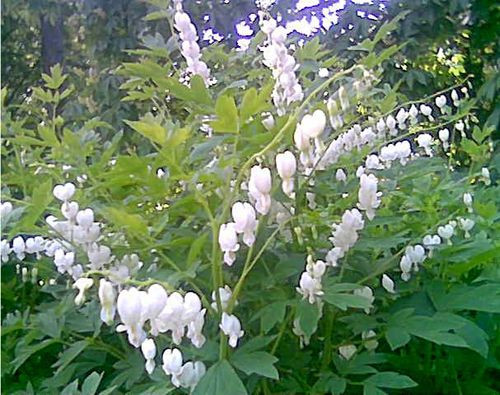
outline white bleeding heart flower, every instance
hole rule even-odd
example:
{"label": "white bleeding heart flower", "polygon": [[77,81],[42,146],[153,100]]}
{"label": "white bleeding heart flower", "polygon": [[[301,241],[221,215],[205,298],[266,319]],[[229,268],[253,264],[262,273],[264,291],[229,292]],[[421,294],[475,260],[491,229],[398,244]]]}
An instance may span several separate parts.
{"label": "white bleeding heart flower", "polygon": [[166,349],[162,356],[163,363],[162,367],[166,375],[177,375],[181,373],[181,371],[183,360],[182,354],[180,350],[176,348],[171,349]]}
{"label": "white bleeding heart flower", "polygon": [[0,216],[2,224],[4,222],[6,217],[12,212],[13,208],[12,204],[9,202],[2,202],[0,205]]}
{"label": "white bleeding heart flower", "polygon": [[337,169],[336,172],[335,176],[336,180],[340,182],[344,182],[344,184],[347,180],[347,176],[344,170],[342,169]]}
{"label": "white bleeding heart flower", "polygon": [[184,306],[182,320],[188,322],[194,320],[202,308],[202,304],[200,298],[196,293],[192,292],[187,292],[184,296]]}
{"label": "white bleeding heart flower", "polygon": [[185,309],[186,307],[183,296],[177,292],[174,292],[169,295],[164,308],[155,320],[155,324],[159,332],[163,333],[171,330],[172,340],[175,344],[180,344],[185,333],[186,322],[184,318],[187,316]]}
{"label": "white bleeding heart flower", "polygon": [[448,129],[446,128],[439,130],[438,134],[439,138],[443,145],[443,149],[447,150],[449,146],[449,139],[450,133]]}
{"label": "white bleeding heart flower", "polygon": [[67,183],[63,185],[56,185],[53,190],[53,194],[58,200],[63,201],[69,201],[74,194],[75,192],[75,185],[71,183]]}
{"label": "white bleeding heart flower", "polygon": [[377,121],[376,126],[376,128],[379,133],[382,134],[385,132],[386,128],[386,124],[383,118],[381,118]]}
{"label": "white bleeding heart flower", "polygon": [[413,103],[409,110],[409,115],[412,119],[416,119],[418,115],[418,110],[417,108]]}
{"label": "white bleeding heart flower", "polygon": [[255,241],[255,232],[257,228],[258,222],[256,219],[256,214],[254,209],[252,205],[248,203],[236,202],[232,207],[232,215],[234,222],[234,230],[238,233],[243,233],[243,239],[244,243],[248,246],[252,246]]}
{"label": "white bleeding heart flower", "polygon": [[253,166],[251,170],[251,174],[249,184],[254,186],[260,194],[269,194],[271,190],[272,183],[271,178],[271,171],[267,168],[262,168],[258,166]]}
{"label": "white bleeding heart flower", "polygon": [[113,322],[116,311],[116,292],[113,287],[112,283],[104,279],[100,279],[100,283],[98,293],[99,298],[101,305],[100,319],[108,325],[109,325]]}
{"label": "white bleeding heart flower", "polygon": [[425,116],[429,118],[432,118],[432,109],[431,107],[424,104],[423,104],[421,105],[420,106],[420,112]]}
{"label": "white bleeding heart flower", "polygon": [[156,318],[161,312],[164,308],[167,302],[168,298],[168,294],[164,287],[158,284],[152,284],[148,289],[147,293],[148,293],[148,319]]}
{"label": "white bleeding heart flower", "polygon": [[372,154],[366,158],[365,165],[366,169],[374,169],[379,170],[384,168],[383,164],[380,161],[380,159],[378,155]]}
{"label": "white bleeding heart flower", "polygon": [[290,197],[293,197],[294,184],[293,177],[296,171],[297,166],[296,159],[292,152],[286,151],[283,153],[277,154],[275,159],[276,163],[277,171],[282,180],[282,189],[285,194]]}
{"label": "white bleeding heart flower", "polygon": [[235,252],[239,250],[240,245],[238,243],[237,234],[234,223],[227,223],[220,226],[218,241],[221,249],[224,253],[224,261],[227,265],[232,266],[236,258]]}
{"label": "white bleeding heart flower", "polygon": [[318,71],[318,76],[321,78],[327,78],[329,74],[329,72],[327,68],[320,68]]}
{"label": "white bleeding heart flower", "polygon": [[463,197],[463,201],[468,210],[469,214],[473,212],[473,208],[472,206],[473,202],[473,198],[471,193],[464,193]]}
{"label": "white bleeding heart flower", "polygon": [[301,124],[297,124],[296,129],[294,133],[294,141],[295,145],[299,151],[303,152],[307,152],[310,148],[310,140],[306,134],[303,131]]}
{"label": "white bleeding heart flower", "polygon": [[366,308],[364,310],[366,314],[369,314],[370,310],[375,299],[374,294],[373,296],[373,291],[370,287],[366,286],[364,286],[364,287],[356,289],[353,292],[354,295],[360,296],[368,300],[370,304],[370,307]]}
{"label": "white bleeding heart flower", "polygon": [[156,355],[156,346],[153,339],[145,339],[141,345],[141,350],[143,355],[146,360],[145,367],[147,372],[150,374],[154,371],[155,366],[155,362],[154,359]]}
{"label": "white bleeding heart flower", "polygon": [[308,255],[307,258],[306,270],[312,277],[317,279],[321,279],[324,274],[326,270],[326,264],[325,262],[320,260],[314,261],[311,255]]}
{"label": "white bleeding heart flower", "polygon": [[441,244],[441,239],[439,235],[425,235],[422,241],[424,245],[429,251],[429,257],[432,257],[432,253],[434,248],[439,245]]}
{"label": "white bleeding heart flower", "polygon": [[17,236],[19,237],[14,238],[12,244],[12,250],[15,254],[16,256],[19,260],[23,260],[25,257],[25,242],[22,236]]}
{"label": "white bleeding heart flower", "polygon": [[222,314],[221,322],[219,326],[222,331],[229,339],[229,345],[234,348],[237,346],[238,340],[240,338],[244,335],[244,331],[241,328],[241,324],[238,318],[233,315],[228,315],[225,311]]}
{"label": "white bleeding heart flower", "polygon": [[409,116],[409,113],[403,108],[401,108],[398,112],[396,116],[396,119],[398,123],[398,127],[403,130],[406,126],[405,125],[405,123]]}
{"label": "white bleeding heart flower", "polygon": [[325,113],[321,110],[316,110],[311,114],[307,114],[302,118],[301,125],[302,130],[306,137],[311,139],[318,138],[323,132],[326,126],[326,121],[327,121]]}
{"label": "white bleeding heart flower", "polygon": [[412,269],[413,263],[409,257],[407,254],[403,255],[400,261],[400,268],[402,272],[401,279],[402,277],[403,281],[408,281],[410,278],[411,274],[410,274]]}
{"label": "white bleeding heart flower", "polygon": [[357,349],[355,345],[350,344],[348,345],[340,346],[338,350],[339,350],[339,352],[340,356],[346,360],[350,360],[354,355],[356,353]]}
{"label": "white bleeding heart flower", "polygon": [[360,210],[366,211],[367,218],[371,221],[375,215],[375,210],[380,206],[381,200],[380,201],[381,192],[377,192],[378,184],[378,179],[372,174],[367,175],[363,173],[360,178],[360,188],[358,192],[358,198],[359,202],[357,205]]}
{"label": "white bleeding heart flower", "polygon": [[391,115],[389,115],[386,120],[386,124],[389,129],[390,134],[393,135],[396,133],[397,133],[396,126],[396,122],[395,118]]}
{"label": "white bleeding heart flower", "polygon": [[483,167],[481,170],[482,179],[486,186],[492,185],[491,184],[490,172],[489,169],[487,167]]}
{"label": "white bleeding heart flower", "polygon": [[71,252],[65,253],[63,249],[61,248],[60,248],[55,251],[54,256],[54,264],[56,265],[58,272],[62,274],[66,272],[70,273],[71,271],[71,267],[73,266],[75,257],[75,253]]}
{"label": "white bleeding heart flower", "polygon": [[71,221],[75,221],[79,208],[78,202],[74,202],[64,201],[61,207],[61,212],[65,218]]}
{"label": "white bleeding heart flower", "polygon": [[393,294],[395,293],[394,286],[394,282],[387,274],[383,274],[381,282],[384,289],[388,292]]}
{"label": "white bleeding heart flower", "polygon": [[415,264],[419,264],[423,262],[425,259],[425,249],[419,244],[418,244],[414,246],[408,246],[405,251],[405,254],[410,258],[411,262]]}
{"label": "white bleeding heart flower", "polygon": [[91,270],[98,270],[102,269],[105,265],[109,263],[111,258],[111,251],[109,247],[102,245],[93,244],[88,250],[87,254],[90,264]]}
{"label": "white bleeding heart flower", "polygon": [[475,221],[471,219],[469,219],[459,218],[459,223],[460,227],[464,230],[465,234],[465,238],[470,238],[470,234],[469,231],[474,227],[475,223]]}
{"label": "white bleeding heart flower", "polygon": [[188,324],[188,330],[186,336],[190,339],[192,344],[197,348],[201,348],[204,344],[206,340],[205,336],[202,333],[203,325],[204,327],[206,309],[201,309],[196,315]]}
{"label": "white bleeding heart flower", "polygon": [[79,306],[83,304],[85,300],[85,293],[93,284],[93,279],[89,278],[78,278],[73,285],[73,289],[78,289],[78,293],[74,300],[76,305]]}
{"label": "white bleeding heart flower", "polygon": [[283,179],[288,179],[294,176],[296,169],[296,161],[295,157],[291,151],[286,151],[283,153],[276,155],[276,165],[279,176]]}
{"label": "white bleeding heart flower", "polygon": [[269,131],[272,130],[275,125],[275,121],[273,116],[274,115],[270,114],[269,115],[262,119],[262,121],[261,121],[265,129]]}
{"label": "white bleeding heart flower", "polygon": [[12,250],[8,241],[9,240],[3,239],[2,238],[0,248],[1,256],[1,260],[4,264],[5,263],[9,261],[9,254],[10,254]]}
{"label": "white bleeding heart flower", "polygon": [[45,240],[40,236],[34,236],[36,237],[31,237],[25,240],[25,252],[31,254],[36,254],[36,258],[38,259],[42,258],[40,253],[44,250],[45,244]]}
{"label": "white bleeding heart flower", "polygon": [[447,240],[447,242],[450,246],[452,244],[451,241],[451,237],[453,236],[454,232],[454,227],[450,224],[446,224],[448,225],[440,226],[438,227],[437,231],[439,236],[443,239]]}
{"label": "white bleeding heart flower", "polygon": [[76,216],[76,220],[79,226],[80,225],[83,229],[88,229],[93,225],[94,221],[94,213],[92,209],[88,208],[78,212]]}
{"label": "white bleeding heart flower", "polygon": [[445,95],[441,95],[437,97],[436,96],[435,102],[436,106],[442,110],[446,105],[447,104],[447,100]]}
{"label": "white bleeding heart flower", "polygon": [[303,272],[299,281],[299,287],[296,288],[297,292],[303,295],[303,299],[308,299],[309,303],[314,304],[317,298],[323,295],[324,293],[322,290],[321,280],[312,276],[308,271]]}
{"label": "white bleeding heart flower", "polygon": [[375,350],[378,346],[378,342],[376,339],[376,334],[373,330],[369,330],[367,331],[363,331],[361,335],[363,342],[364,347],[368,350]]}
{"label": "white bleeding heart flower", "polygon": [[425,133],[418,135],[417,139],[418,146],[424,148],[425,151],[427,155],[432,156],[432,151],[431,146],[433,142],[433,138],[432,135]]}
{"label": "white bleeding heart flower", "polygon": [[250,179],[248,185],[251,198],[256,202],[255,207],[259,213],[264,215],[268,213],[271,206],[271,200],[270,193],[272,185],[271,174],[270,170],[267,168],[262,168],[258,165],[252,167],[251,172]]}
{"label": "white bleeding heart flower", "polygon": [[172,383],[177,386],[190,389],[192,392],[200,380],[206,373],[206,368],[203,362],[198,361],[196,362],[192,362],[190,361],[183,365],[180,373],[175,376],[175,381],[172,377]]}
{"label": "white bleeding heart flower", "polygon": [[[230,300],[232,296],[232,292],[231,288],[227,285],[225,285],[224,288],[219,288],[219,293],[222,311],[225,311],[227,308]],[[217,309],[216,294],[214,290],[212,293],[212,302],[211,306],[215,311],[219,310]],[[235,305],[236,307],[237,303],[236,301]]]}
{"label": "white bleeding heart flower", "polygon": [[120,332],[127,331],[129,343],[138,348],[146,338],[146,334],[142,328],[143,323],[142,318],[143,320],[143,305],[140,292],[134,287],[127,290],[126,289],[122,290],[118,296],[117,303],[117,307],[118,313],[123,324],[117,327],[117,331]]}

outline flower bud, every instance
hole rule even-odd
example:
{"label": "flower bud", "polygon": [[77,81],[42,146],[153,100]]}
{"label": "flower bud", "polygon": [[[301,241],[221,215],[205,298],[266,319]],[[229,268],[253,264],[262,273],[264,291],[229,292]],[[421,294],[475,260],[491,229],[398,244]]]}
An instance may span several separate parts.
{"label": "flower bud", "polygon": [[146,361],[145,367],[147,372],[150,374],[154,371],[155,363],[154,359],[156,355],[156,346],[153,339],[146,339],[141,345],[141,350]]}
{"label": "flower bud", "polygon": [[382,285],[385,290],[390,293],[395,293],[394,288],[394,284],[393,280],[388,276],[389,275],[383,274],[382,279]]}

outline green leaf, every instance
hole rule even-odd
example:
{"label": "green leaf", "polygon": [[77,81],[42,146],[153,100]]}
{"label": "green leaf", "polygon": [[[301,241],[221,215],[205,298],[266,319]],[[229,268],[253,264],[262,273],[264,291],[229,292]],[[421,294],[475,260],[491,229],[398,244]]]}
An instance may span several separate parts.
{"label": "green leaf", "polygon": [[134,121],[124,120],[124,122],[136,131],[153,142],[157,144],[161,145],[165,144],[166,140],[166,132],[164,127],[159,124],[149,120],[145,121]]}
{"label": "green leaf", "polygon": [[105,210],[107,218],[118,228],[124,229],[130,234],[138,238],[143,237],[149,233],[147,224],[142,216],[138,214],[132,214],[128,213],[121,209],[111,207]]}
{"label": "green leaf", "polygon": [[102,379],[103,375],[103,373],[100,374],[96,372],[93,372],[85,379],[82,385],[81,391],[83,395],[94,395],[97,391],[97,389]]}
{"label": "green leaf", "polygon": [[56,363],[51,366],[55,368],[58,367],[56,374],[60,373],[66,366],[70,363],[88,346],[88,342],[86,340],[82,340],[72,344],[71,346],[62,353]]}
{"label": "green leaf", "polygon": [[428,287],[428,293],[434,304],[439,311],[449,311],[472,310],[493,313],[500,313],[500,284],[493,283],[485,284],[478,286],[473,286],[459,285],[452,287],[448,293],[441,290],[439,284],[436,283]]}
{"label": "green leaf", "polygon": [[79,393],[78,388],[78,378],[71,383],[65,387],[62,391],[60,395],[75,395]]}
{"label": "green leaf", "polygon": [[252,338],[238,347],[238,351],[242,352],[246,352],[249,353],[254,351],[259,350],[267,346],[270,342],[276,338],[276,336],[258,336]]}
{"label": "green leaf", "polygon": [[266,333],[275,326],[279,322],[283,321],[286,312],[287,302],[285,301],[278,301],[270,304],[264,307],[258,314],[261,319],[261,326],[264,333]]}
{"label": "green leaf", "polygon": [[411,11],[412,10],[405,10],[399,14],[390,21],[389,22],[385,22],[378,30],[373,40],[373,43],[376,44],[384,38],[393,31],[397,29],[399,25],[399,21],[405,18]]}
{"label": "green leaf", "polygon": [[243,384],[231,365],[229,364],[227,360],[222,360],[211,366],[194,389],[193,395],[219,395],[223,394],[238,395],[247,395],[247,392]]}
{"label": "green leaf", "polygon": [[363,382],[377,387],[398,389],[409,388],[419,385],[409,377],[405,375],[400,374],[396,372],[380,372],[371,376]]}
{"label": "green leaf", "polygon": [[44,73],[42,74],[42,78],[43,78],[48,88],[56,90],[57,89],[61,86],[67,77],[66,75],[62,75],[62,69],[59,63],[50,68],[51,75],[50,76]]}
{"label": "green leaf", "polygon": [[161,78],[155,80],[163,89],[168,89],[171,94],[176,97],[187,102],[191,102],[208,106],[212,106],[212,99],[206,87],[202,78],[198,75],[193,76],[191,80],[191,88],[181,83],[175,78],[172,77],[168,78],[164,78],[163,73]]}
{"label": "green leaf", "polygon": [[204,233],[202,236],[195,239],[191,245],[187,258],[187,268],[191,267],[195,262],[203,249],[208,237],[208,233]]}
{"label": "green leaf", "polygon": [[115,392],[116,386],[112,386],[110,387],[105,390],[100,392],[99,395],[109,395],[113,393],[114,390]]}
{"label": "green leaf", "polygon": [[400,327],[391,327],[386,331],[385,336],[388,343],[392,350],[399,348],[407,344],[411,340],[411,336],[409,334],[404,328]]}
{"label": "green leaf", "polygon": [[258,351],[249,353],[237,351],[231,358],[231,362],[235,367],[249,375],[253,373],[263,376],[278,380],[279,376],[277,369],[273,366],[279,359],[264,351]]}
{"label": "green leaf", "polygon": [[240,108],[240,119],[242,124],[246,122],[254,115],[261,112],[268,110],[270,106],[268,102],[272,86],[267,84],[258,94],[256,89],[253,87],[248,90],[245,94],[242,101]]}
{"label": "green leaf", "polygon": [[203,79],[200,75],[194,75],[190,81],[190,86],[192,93],[198,102],[205,104],[211,104],[212,98],[209,92]]}
{"label": "green leaf", "polygon": [[350,307],[353,308],[361,308],[366,309],[372,307],[372,303],[369,299],[359,295],[349,294],[351,293],[344,293],[347,291],[352,291],[356,289],[360,288],[360,286],[356,284],[345,283],[336,284],[328,285],[324,288],[324,300],[329,303],[337,307],[342,310],[345,310]]}
{"label": "green leaf", "polygon": [[233,97],[225,95],[218,97],[215,107],[215,110],[217,118],[216,120],[211,122],[211,126],[212,126],[215,132],[224,133],[233,133],[238,134],[239,132],[238,114],[234,99]]}
{"label": "green leaf", "polygon": [[168,14],[167,11],[163,10],[159,10],[161,11],[155,11],[148,14],[144,17],[143,18],[144,21],[153,21],[161,19],[165,19],[168,18]]}
{"label": "green leaf", "polygon": [[301,300],[298,305],[296,311],[296,315],[299,319],[299,323],[300,327],[307,337],[309,337],[316,331],[318,322],[321,316],[321,313],[317,305],[308,303],[306,300]]}
{"label": "green leaf", "polygon": [[386,395],[387,393],[385,392],[373,385],[368,383],[363,386],[363,395]]}
{"label": "green leaf", "polygon": [[22,219],[18,225],[18,229],[20,229],[23,231],[28,231],[32,230],[35,224],[39,218],[44,212],[53,199],[52,190],[52,183],[51,179],[47,179],[45,182],[35,187],[32,194],[30,205],[25,212],[25,214]]}
{"label": "green leaf", "polygon": [[345,379],[337,376],[330,372],[322,373],[319,379],[314,385],[313,389],[314,393],[331,393],[334,395],[340,395],[344,393],[346,389],[347,383]]}
{"label": "green leaf", "polygon": [[345,294],[334,294],[336,293],[328,294],[325,293],[325,298],[324,296],[325,301],[335,306],[344,311],[349,307],[354,308],[360,308],[364,309],[373,307],[371,301],[364,297],[359,295]]}
{"label": "green leaf", "polygon": [[57,339],[47,339],[39,343],[33,345],[23,346],[19,347],[19,351],[16,354],[16,358],[12,362],[13,368],[12,373],[15,373],[19,367],[23,365],[25,361],[37,352],[53,344],[57,343]]}

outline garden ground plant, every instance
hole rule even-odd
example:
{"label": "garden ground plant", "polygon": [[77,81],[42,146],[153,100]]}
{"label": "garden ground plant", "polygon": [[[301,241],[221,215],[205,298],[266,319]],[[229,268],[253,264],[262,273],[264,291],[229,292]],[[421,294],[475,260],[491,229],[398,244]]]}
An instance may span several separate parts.
{"label": "garden ground plant", "polygon": [[154,394],[177,393],[210,394],[368,394],[405,393],[496,394],[500,389],[497,383],[500,300],[498,146],[491,104],[474,85],[476,76],[459,72],[440,89],[409,98],[406,76],[395,82],[389,63],[398,61],[407,44],[396,32],[412,14],[409,9],[380,24],[348,48],[349,56],[339,56],[318,37],[303,41],[291,36],[270,8],[256,12],[260,29],[244,52],[223,45],[200,46],[200,32],[180,0],[168,2],[153,0],[145,20],[169,25],[170,41],[128,51],[134,57],[116,66],[112,75],[119,80],[123,117],[74,116],[84,99],[77,88],[78,80],[58,63],[20,104],[8,103],[9,88],[2,88],[2,387],[10,394]]}

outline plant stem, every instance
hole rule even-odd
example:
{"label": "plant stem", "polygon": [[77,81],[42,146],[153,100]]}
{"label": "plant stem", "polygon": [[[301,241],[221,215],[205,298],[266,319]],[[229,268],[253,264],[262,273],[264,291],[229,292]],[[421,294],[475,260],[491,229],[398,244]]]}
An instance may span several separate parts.
{"label": "plant stem", "polygon": [[332,346],[331,335],[333,330],[334,316],[334,312],[330,309],[329,305],[326,305],[325,308],[326,317],[325,338],[324,348],[321,369],[322,371],[326,371],[331,362]]}

